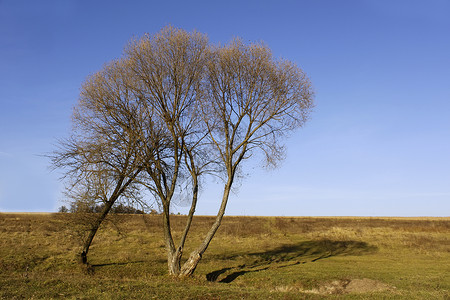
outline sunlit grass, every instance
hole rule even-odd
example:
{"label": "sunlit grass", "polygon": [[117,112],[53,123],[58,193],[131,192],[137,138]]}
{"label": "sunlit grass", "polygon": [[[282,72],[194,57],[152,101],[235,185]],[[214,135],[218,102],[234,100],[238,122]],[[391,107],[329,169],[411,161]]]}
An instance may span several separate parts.
{"label": "sunlit grass", "polygon": [[[95,239],[89,254],[90,272],[77,263],[76,254],[79,250],[83,227],[73,214],[0,214],[0,298],[9,299],[51,298],[116,299],[144,298],[171,299],[177,298],[194,299],[266,299],[342,298],[357,299],[447,299],[450,295],[450,218],[320,218],[232,217],[227,217],[192,278],[184,279],[169,278],[166,274],[165,250],[158,216],[120,215],[110,217]],[[185,253],[192,251],[213,221],[213,217],[196,217]],[[179,235],[185,220],[184,216],[173,216],[174,234]]]}

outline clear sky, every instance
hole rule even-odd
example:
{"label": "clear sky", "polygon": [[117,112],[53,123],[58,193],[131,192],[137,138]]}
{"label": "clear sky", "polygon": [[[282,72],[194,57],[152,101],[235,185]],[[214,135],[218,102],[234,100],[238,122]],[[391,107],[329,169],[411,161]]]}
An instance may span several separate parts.
{"label": "clear sky", "polygon": [[[194,29],[207,34],[213,43],[225,43],[237,35],[248,41],[264,41],[273,51],[274,55],[296,62],[311,77],[316,93],[316,107],[311,120],[287,141],[287,158],[278,170],[268,171],[249,165],[238,189],[231,197],[227,211],[229,215],[332,216],[450,216],[450,0],[385,0],[209,1],[140,1],[0,0],[0,211],[56,211],[63,199],[58,172],[49,172],[49,160],[39,155],[52,151],[57,138],[66,137],[70,134],[72,108],[76,103],[81,84],[88,75],[100,69],[104,63],[121,56],[123,48],[130,38],[156,32],[170,24],[190,31]],[[216,214],[220,199],[220,186],[211,184],[203,190],[197,213],[202,214]],[[187,211],[186,203],[180,203],[179,212]]]}

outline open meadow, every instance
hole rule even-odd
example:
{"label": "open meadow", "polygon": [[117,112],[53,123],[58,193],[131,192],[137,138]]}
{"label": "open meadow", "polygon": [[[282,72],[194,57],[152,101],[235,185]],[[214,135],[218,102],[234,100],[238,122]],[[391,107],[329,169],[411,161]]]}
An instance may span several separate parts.
{"label": "open meadow", "polygon": [[[226,217],[193,276],[187,279],[178,279],[167,276],[166,255],[162,235],[160,215],[112,215],[101,228],[94,240],[88,259],[91,265],[89,269],[83,268],[77,263],[76,254],[79,250],[83,228],[75,214],[16,214],[0,213],[0,299],[7,299],[196,299],[450,299],[450,218],[437,218],[279,217]],[[197,245],[213,221],[213,217],[195,217],[187,245],[187,253]],[[186,216],[173,216],[174,236],[180,235]]]}

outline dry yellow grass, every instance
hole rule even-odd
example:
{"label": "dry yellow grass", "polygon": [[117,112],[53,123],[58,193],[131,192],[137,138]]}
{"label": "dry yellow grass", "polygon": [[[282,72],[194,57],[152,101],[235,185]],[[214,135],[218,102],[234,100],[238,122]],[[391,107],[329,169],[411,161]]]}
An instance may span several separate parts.
{"label": "dry yellow grass", "polygon": [[[33,298],[37,299],[62,298],[108,299],[139,298],[235,299],[248,298],[252,299],[273,298],[298,299],[332,297],[359,299],[446,299],[450,294],[450,218],[366,218],[346,217],[342,218],[280,217],[227,217],[199,266],[193,278],[182,280],[168,278],[166,272],[165,253],[159,216],[119,215],[111,216],[100,230],[89,254],[94,273],[86,274],[77,263],[74,255],[79,249],[83,225],[74,214],[10,214],[0,213],[0,298],[9,299]],[[195,217],[186,252],[194,248],[213,221],[213,217]],[[173,216],[174,235],[180,234],[185,216]]]}

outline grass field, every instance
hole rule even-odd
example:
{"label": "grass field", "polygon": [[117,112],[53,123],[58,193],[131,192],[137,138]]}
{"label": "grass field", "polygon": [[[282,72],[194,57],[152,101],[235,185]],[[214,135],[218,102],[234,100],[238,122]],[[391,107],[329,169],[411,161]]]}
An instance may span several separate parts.
{"label": "grass field", "polygon": [[[450,218],[356,218],[225,217],[222,225],[192,278],[182,280],[166,276],[166,260],[159,216],[125,215],[111,216],[101,229],[95,239],[88,258],[92,266],[89,271],[80,267],[76,259],[83,227],[73,214],[14,214],[0,213],[0,299],[7,299],[190,299],[431,299],[450,299]],[[213,221],[213,217],[195,217],[186,254],[197,244]],[[173,216],[174,234],[180,234],[185,216]]]}

